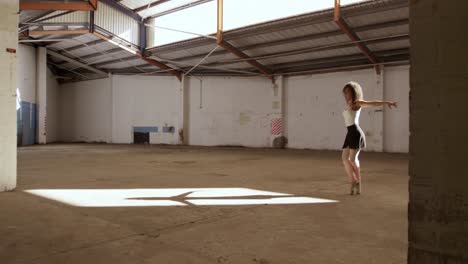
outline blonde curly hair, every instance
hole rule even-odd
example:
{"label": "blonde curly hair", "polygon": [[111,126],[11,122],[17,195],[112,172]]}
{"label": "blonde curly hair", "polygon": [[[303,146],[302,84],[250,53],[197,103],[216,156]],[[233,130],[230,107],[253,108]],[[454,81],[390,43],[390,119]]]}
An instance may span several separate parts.
{"label": "blonde curly hair", "polygon": [[344,91],[345,93],[346,89],[351,89],[352,93],[353,101],[353,103],[356,103],[358,101],[363,101],[364,99],[362,87],[356,82],[352,81],[347,83],[346,84],[343,89],[343,93]]}

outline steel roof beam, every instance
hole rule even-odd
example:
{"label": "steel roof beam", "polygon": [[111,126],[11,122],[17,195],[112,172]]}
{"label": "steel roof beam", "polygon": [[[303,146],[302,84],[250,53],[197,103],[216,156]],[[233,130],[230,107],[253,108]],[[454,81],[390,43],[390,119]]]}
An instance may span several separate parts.
{"label": "steel roof beam", "polygon": [[[324,38],[331,37],[340,36],[344,33],[340,30],[335,30],[327,32],[320,33],[316,33],[298,37],[288,39],[266,42],[240,47],[239,49],[243,51],[268,47],[278,46],[287,44],[291,44],[304,41],[309,41]],[[380,29],[394,26],[405,25],[409,23],[408,19],[402,19],[404,20],[399,20],[370,25],[367,25],[355,28],[355,32],[359,32],[376,29]],[[178,58],[174,58],[174,60],[185,61],[194,60],[203,58],[204,54],[196,54],[198,55],[186,56]],[[216,56],[223,55],[229,52],[225,51],[218,51],[212,54]],[[161,52],[157,54],[162,54]]]}
{"label": "steel roof beam", "polygon": [[269,78],[273,80],[273,76],[272,78],[271,76],[273,72],[269,69],[260,63],[253,59],[252,59],[246,54],[225,41],[221,41],[221,42],[217,44],[219,45],[231,53],[240,58],[246,60],[243,62],[245,62],[256,68],[257,70],[266,75],[268,75]]}
{"label": "steel roof beam", "polygon": [[[346,48],[354,47],[356,44],[353,42],[349,42],[345,43],[342,43],[334,45],[317,46],[304,49],[296,49],[284,52],[266,53],[252,59],[258,60],[267,60],[273,58],[295,56],[312,53],[319,52],[329,51]],[[392,41],[409,40],[409,35],[398,35],[396,36],[390,36],[385,38],[379,39],[372,39],[364,41],[364,43],[371,44],[383,43]],[[235,64],[243,61],[231,60],[233,61],[220,62],[216,62],[204,65],[213,66]]]}
{"label": "steel roof beam", "polygon": [[163,63],[156,60],[145,57],[138,51],[133,50],[120,44],[105,36],[99,33],[95,32],[94,31],[94,35],[100,38],[129,52],[148,63],[166,71],[171,74],[175,76],[181,81],[182,79],[182,75],[181,71],[175,69]]}
{"label": "steel roof beam", "polygon": [[245,60],[245,62],[253,66],[259,71],[264,74],[268,76],[268,78],[274,81],[272,74],[273,72],[269,69],[255,60],[250,58],[249,56],[229,43],[223,40],[223,12],[224,14],[223,7],[223,0],[217,0],[217,44],[226,50],[238,57]]}
{"label": "steel roof beam", "polygon": [[85,11],[97,10],[97,0],[88,0],[88,2],[35,2],[21,1],[19,5],[19,10],[62,10]]}
{"label": "steel roof beam", "polygon": [[[341,16],[341,7],[340,0],[335,0],[334,17],[334,21],[339,27],[350,39],[356,43],[356,45],[372,64],[378,64],[378,60],[372,52],[367,46],[367,45],[363,43],[359,37]],[[376,69],[377,74],[380,74],[380,66],[376,65],[375,69]]]}
{"label": "steel roof beam", "polygon": [[81,29],[83,30],[33,30],[29,31],[29,35],[31,36],[36,35],[78,35],[85,34],[89,33],[89,30],[85,29]]}
{"label": "steel roof beam", "polygon": [[63,60],[67,61],[80,67],[99,74],[102,75],[107,75],[107,73],[105,72],[90,66],[86,64],[76,60],[63,55],[57,52],[47,49],[47,53],[50,55],[60,59]]}

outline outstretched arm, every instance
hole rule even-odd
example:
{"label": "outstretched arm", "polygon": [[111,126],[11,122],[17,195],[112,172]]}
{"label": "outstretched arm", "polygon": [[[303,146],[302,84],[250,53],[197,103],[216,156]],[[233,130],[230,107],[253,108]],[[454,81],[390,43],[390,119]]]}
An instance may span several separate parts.
{"label": "outstretched arm", "polygon": [[388,106],[389,108],[396,107],[397,107],[397,103],[396,102],[382,101],[360,101],[356,102],[356,104],[361,107],[371,107]]}

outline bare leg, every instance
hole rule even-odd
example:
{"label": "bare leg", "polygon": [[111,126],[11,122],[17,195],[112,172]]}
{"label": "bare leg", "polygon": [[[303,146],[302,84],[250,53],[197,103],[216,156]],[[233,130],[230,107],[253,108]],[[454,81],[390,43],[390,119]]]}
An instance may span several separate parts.
{"label": "bare leg", "polygon": [[360,194],[361,182],[360,164],[359,157],[360,149],[351,149],[350,151],[349,162],[353,171],[354,180],[357,184],[358,182],[358,194]]}
{"label": "bare leg", "polygon": [[346,173],[347,173],[349,182],[351,186],[351,195],[355,194],[354,193],[354,189],[353,188],[356,181],[355,182],[354,170],[350,162],[350,149],[348,148],[344,148],[342,154],[342,160]]}

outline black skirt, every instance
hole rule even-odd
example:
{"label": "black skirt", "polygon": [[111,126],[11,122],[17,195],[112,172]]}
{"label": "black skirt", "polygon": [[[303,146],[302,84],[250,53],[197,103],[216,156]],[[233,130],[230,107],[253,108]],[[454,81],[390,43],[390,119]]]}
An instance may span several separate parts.
{"label": "black skirt", "polygon": [[366,147],[366,144],[365,137],[364,133],[360,127],[356,125],[352,125],[347,127],[347,132],[345,140],[342,148],[358,149],[362,149]]}

